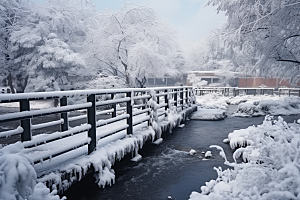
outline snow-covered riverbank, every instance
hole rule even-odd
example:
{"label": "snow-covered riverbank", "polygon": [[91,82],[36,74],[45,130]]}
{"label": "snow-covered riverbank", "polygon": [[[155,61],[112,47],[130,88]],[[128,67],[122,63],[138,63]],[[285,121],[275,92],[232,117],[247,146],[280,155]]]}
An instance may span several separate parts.
{"label": "snow-covered riverbank", "polygon": [[[208,103],[210,107],[218,109],[222,103],[233,104],[238,104],[237,110],[232,116],[252,117],[253,116],[267,115],[261,125],[255,126],[251,126],[245,129],[236,130],[229,134],[228,138],[224,138],[224,142],[228,142],[232,149],[236,149],[233,155],[234,163],[228,162],[221,147],[217,146],[210,147],[220,149],[220,155],[224,157],[224,163],[232,169],[225,169],[215,166],[218,178],[210,181],[201,187],[201,192],[192,192],[190,196],[190,200],[204,200],[255,199],[300,199],[300,161],[299,157],[300,153],[300,119],[292,123],[286,123],[280,116],[277,120],[266,114],[279,115],[287,115],[300,114],[300,97],[258,96],[241,96],[231,98],[220,96],[216,94],[209,94],[198,98],[202,104]],[[237,162],[238,157],[242,158],[243,162]]]}

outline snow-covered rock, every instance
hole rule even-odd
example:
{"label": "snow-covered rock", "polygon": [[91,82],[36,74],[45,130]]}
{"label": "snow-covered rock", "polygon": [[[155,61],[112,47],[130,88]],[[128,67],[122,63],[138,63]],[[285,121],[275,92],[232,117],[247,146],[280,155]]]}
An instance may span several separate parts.
{"label": "snow-covered rock", "polygon": [[189,152],[190,155],[193,155],[197,153],[194,149],[191,149]]}
{"label": "snow-covered rock", "polygon": [[205,154],[205,158],[209,158],[213,156],[212,155],[211,151],[207,151]]}

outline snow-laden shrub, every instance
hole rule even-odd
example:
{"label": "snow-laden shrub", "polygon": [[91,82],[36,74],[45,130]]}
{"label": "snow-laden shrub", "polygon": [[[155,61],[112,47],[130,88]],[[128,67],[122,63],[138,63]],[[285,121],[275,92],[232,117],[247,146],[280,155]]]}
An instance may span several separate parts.
{"label": "snow-laden shrub", "polygon": [[220,109],[227,110],[228,106],[227,102],[228,98],[228,97],[223,96],[222,94],[216,93],[211,93],[203,96],[197,96],[197,105],[201,107],[201,108],[214,109]]}
{"label": "snow-laden shrub", "polygon": [[[240,144],[248,140],[252,141],[245,147],[241,147],[236,150],[233,155],[235,162],[230,164],[225,157],[225,164],[234,168],[223,170],[221,167],[213,169],[217,170],[218,178],[206,183],[206,185],[201,187],[201,193],[193,192],[190,196],[190,200],[204,200],[247,199],[259,199],[263,200],[286,199],[300,199],[300,193],[300,127],[299,123],[295,123],[287,124],[280,116],[277,121],[267,115],[262,125],[245,129],[243,135],[233,132],[229,137],[230,143],[233,139],[240,138]],[[241,163],[237,163],[236,159],[241,156],[245,160]],[[221,150],[221,153],[224,157],[224,152],[221,147],[213,146]],[[236,133],[239,137],[233,137]]]}
{"label": "snow-laden shrub", "polygon": [[251,101],[239,104],[238,108],[234,116],[258,116],[270,114],[271,115],[287,115],[298,114],[300,111],[300,98],[296,97],[285,97],[287,98],[272,100],[265,100]]}
{"label": "snow-laden shrub", "polygon": [[24,147],[22,143],[19,142],[0,149],[0,200],[20,200],[24,199],[33,200],[60,200],[59,196],[56,195],[56,189],[52,193],[44,184],[40,183],[36,184],[37,175],[31,163],[33,163],[31,158],[22,153]]}

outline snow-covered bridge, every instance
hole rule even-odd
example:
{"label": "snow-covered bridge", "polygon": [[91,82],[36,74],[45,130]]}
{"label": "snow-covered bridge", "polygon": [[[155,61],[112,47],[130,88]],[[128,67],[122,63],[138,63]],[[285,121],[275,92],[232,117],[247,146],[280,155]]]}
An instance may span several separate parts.
{"label": "snow-covered bridge", "polygon": [[[141,158],[138,151],[148,139],[156,143],[162,142],[161,131],[170,130],[179,125],[190,113],[196,109],[193,87],[167,87],[165,88],[139,88],[99,90],[46,92],[21,94],[6,94],[0,95],[0,106],[14,102],[19,104],[19,112],[5,113],[0,114],[0,125],[11,121],[20,122],[20,126],[15,129],[0,132],[0,138],[4,138],[1,143],[9,143],[10,138],[21,136],[21,142],[12,145],[19,153],[30,157],[40,181],[48,184],[48,186],[64,189],[68,188],[73,181],[80,180],[92,167],[98,174],[98,183],[100,187],[111,183],[114,179],[114,174],[111,168],[115,161],[121,159],[128,153],[132,153],[133,161]],[[60,106],[40,109],[30,109],[32,102],[50,100],[59,98]],[[33,125],[30,119],[50,114],[59,114],[61,119]],[[60,126],[60,131],[40,134],[33,136],[31,131],[57,125]],[[69,122],[86,119],[86,123],[70,128]],[[80,115],[71,117],[67,114],[73,111],[81,111]],[[112,115],[108,118],[97,120],[104,115]],[[68,102],[74,102],[74,98],[78,103],[68,104]]]}

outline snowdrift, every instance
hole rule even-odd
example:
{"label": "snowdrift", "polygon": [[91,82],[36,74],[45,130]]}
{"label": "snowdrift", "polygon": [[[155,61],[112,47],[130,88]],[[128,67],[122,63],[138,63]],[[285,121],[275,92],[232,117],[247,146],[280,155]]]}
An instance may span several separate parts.
{"label": "snowdrift", "polygon": [[[231,163],[228,162],[221,147],[213,146],[221,150],[220,154],[224,156],[225,160],[225,164],[233,168],[224,170],[220,167],[215,169],[218,175],[218,179],[206,182],[206,185],[201,187],[201,193],[196,192],[192,192],[190,196],[190,200],[204,200],[253,199],[276,200],[283,199],[300,199],[300,124],[300,120],[294,123],[288,124],[280,117],[276,120],[267,115],[263,124],[256,127],[250,127],[246,129],[239,130],[229,134],[228,139],[232,148],[237,148],[233,155],[235,162]],[[239,163],[235,160],[239,157],[242,157],[244,162]]]}

